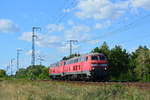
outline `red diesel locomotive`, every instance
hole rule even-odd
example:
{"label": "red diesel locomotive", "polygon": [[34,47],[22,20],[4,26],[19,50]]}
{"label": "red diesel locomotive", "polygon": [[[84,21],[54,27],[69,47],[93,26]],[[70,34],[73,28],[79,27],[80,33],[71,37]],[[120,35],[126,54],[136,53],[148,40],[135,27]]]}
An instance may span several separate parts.
{"label": "red diesel locomotive", "polygon": [[106,57],[105,58],[104,54],[100,53],[91,53],[89,54],[88,54],[77,57],[72,58],[68,60],[63,60],[54,64],[51,64],[49,68],[49,76],[53,79],[63,79],[78,80],[91,79],[98,80],[105,79],[106,75],[107,75],[108,63]]}

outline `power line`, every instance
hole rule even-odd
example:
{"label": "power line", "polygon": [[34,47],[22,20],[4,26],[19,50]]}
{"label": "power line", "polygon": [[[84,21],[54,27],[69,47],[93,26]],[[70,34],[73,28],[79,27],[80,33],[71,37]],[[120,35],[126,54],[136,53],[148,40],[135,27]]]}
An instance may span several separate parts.
{"label": "power line", "polygon": [[[55,22],[54,22],[55,24],[59,24],[65,18],[65,16],[67,16],[68,14],[65,13],[63,12],[64,13],[57,16],[57,17],[56,19]],[[76,0],[70,0],[71,2],[70,2],[70,5],[64,5],[65,6],[64,9],[70,9],[73,8],[77,4],[77,1]],[[69,1],[69,0],[68,0]]]}
{"label": "power line", "polygon": [[[142,20],[144,20],[144,19],[149,17],[150,15],[150,14],[148,14],[143,16],[139,18],[138,18],[135,20],[131,22],[120,27],[109,32],[105,32],[105,34],[99,37],[95,37],[98,38],[103,38],[109,36],[110,36],[119,32],[128,31],[130,28],[131,30],[131,27],[135,26],[134,27],[140,24],[136,24],[138,23]],[[82,43],[94,41],[98,41],[100,39],[91,39],[89,40],[85,40],[79,42]],[[72,54],[72,44],[70,44],[70,54]]]}
{"label": "power line", "polygon": [[39,27],[32,27],[32,54],[31,65],[34,66],[35,66],[35,36],[36,38],[35,31],[37,30],[41,30],[41,28]]}
{"label": "power line", "polygon": [[80,41],[80,43],[84,43],[92,41],[97,41],[100,39],[98,38],[103,38],[117,33],[119,32],[128,31],[130,29],[132,29],[130,28],[136,25],[140,25],[135,23],[139,23],[139,21],[144,20],[144,19],[149,17],[150,15],[150,14],[148,14],[143,16],[139,18],[138,18],[135,20],[131,22],[120,27],[109,32],[105,32],[104,35],[100,36],[101,37],[96,37],[97,39],[92,39]]}
{"label": "power line", "polygon": [[121,43],[129,43],[134,42],[138,40],[142,41],[139,39],[143,39],[142,40],[146,38],[149,38],[150,35],[144,35],[146,36],[134,37],[134,39],[131,39],[120,42]]}
{"label": "power line", "polygon": [[42,65],[42,63],[45,59],[44,60],[44,56],[39,55],[37,59],[39,60],[40,65]]}
{"label": "power line", "polygon": [[[105,32],[106,34],[103,35],[99,37],[96,37],[96,38],[103,38],[114,34],[115,33],[129,30],[131,28],[131,26],[135,25],[135,23],[137,23],[139,20],[143,19],[149,16],[149,15],[145,15],[145,16],[143,16],[135,20],[135,21],[132,21],[131,23],[128,23],[129,24],[123,25],[122,27],[118,28],[109,32]],[[64,13],[62,15],[58,16],[58,18],[56,19],[56,24],[60,23],[63,19],[64,18],[66,13]],[[80,42],[89,42],[90,41],[96,40],[96,39],[85,40]],[[72,53],[71,47],[72,48],[72,43],[70,44],[70,54]],[[74,2],[71,3],[72,5],[76,3]],[[98,39],[97,39],[98,40]]]}
{"label": "power line", "polygon": [[[148,18],[150,15],[150,14],[146,14],[148,15],[145,15],[127,24],[120,27],[120,28],[113,30],[109,32],[105,32],[104,35],[103,35],[99,37],[96,38],[103,38],[117,33],[120,32],[129,30],[131,27],[131,26],[136,25],[137,25],[136,22],[137,24],[140,20],[144,20],[144,18]],[[88,42],[96,40],[99,40],[97,39],[91,39],[87,40],[81,41],[83,43],[84,42]]]}

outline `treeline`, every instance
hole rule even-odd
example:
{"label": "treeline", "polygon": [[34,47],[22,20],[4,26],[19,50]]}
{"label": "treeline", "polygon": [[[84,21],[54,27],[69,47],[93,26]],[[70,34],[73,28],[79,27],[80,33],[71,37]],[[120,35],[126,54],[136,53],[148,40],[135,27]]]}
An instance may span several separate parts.
{"label": "treeline", "polygon": [[48,71],[48,67],[41,65],[36,65],[34,66],[30,66],[26,68],[22,68],[18,70],[15,74],[16,75],[7,75],[5,70],[0,69],[0,79],[3,79],[1,80],[6,79],[28,79],[32,80],[43,79],[49,79]]}
{"label": "treeline", "polygon": [[15,75],[15,78],[23,78],[32,80],[39,79],[49,79],[48,70],[48,68],[42,65],[36,65],[34,66],[30,66],[26,68],[27,69],[22,68],[17,71]]}
{"label": "treeline", "polygon": [[150,82],[150,50],[145,46],[139,46],[134,52],[130,53],[128,52],[120,46],[115,46],[114,48],[110,49],[105,41],[100,47],[97,47],[92,50],[92,52],[104,53],[106,56],[108,60],[109,64],[109,69],[108,76],[109,80],[116,81],[137,81]]}
{"label": "treeline", "polygon": [[[120,46],[115,46],[115,47],[110,49],[105,41],[100,47],[98,47],[94,48],[91,52],[96,52],[105,54],[108,60],[109,65],[108,74],[108,80],[117,81],[137,81],[150,82],[150,49],[149,49],[145,46],[139,46],[134,52],[130,53],[128,52]],[[30,66],[25,69],[22,68],[17,71],[15,75],[11,76],[17,78],[34,79],[49,79],[48,71],[48,67],[47,67],[40,65],[36,65],[34,66]],[[5,77],[7,76],[5,71],[4,70],[0,70],[0,78]],[[66,60],[76,56],[79,56],[79,54],[74,54],[68,57],[64,57],[63,60]]]}
{"label": "treeline", "polygon": [[0,81],[1,79],[1,78],[5,78],[7,75],[6,76],[6,71],[2,69],[0,69]]}

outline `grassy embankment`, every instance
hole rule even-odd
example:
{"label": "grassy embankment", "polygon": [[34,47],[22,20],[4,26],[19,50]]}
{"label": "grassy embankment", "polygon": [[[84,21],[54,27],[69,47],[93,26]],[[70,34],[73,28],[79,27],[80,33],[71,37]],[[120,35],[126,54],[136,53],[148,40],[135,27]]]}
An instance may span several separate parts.
{"label": "grassy embankment", "polygon": [[3,80],[5,81],[0,81],[0,100],[150,100],[150,90],[148,89],[143,89],[138,87],[132,86],[129,87],[124,85],[119,84],[109,85],[97,85],[89,84],[71,83],[61,82],[51,81],[47,81],[45,82],[41,81],[37,81],[17,80]]}

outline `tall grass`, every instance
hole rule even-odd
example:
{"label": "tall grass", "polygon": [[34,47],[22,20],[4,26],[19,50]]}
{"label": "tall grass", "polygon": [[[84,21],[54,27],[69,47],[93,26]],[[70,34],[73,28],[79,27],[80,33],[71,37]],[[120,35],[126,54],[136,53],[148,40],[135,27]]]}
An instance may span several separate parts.
{"label": "tall grass", "polygon": [[0,81],[0,100],[149,100],[150,96],[150,90],[145,90],[135,87],[130,87],[124,86],[120,84],[112,85],[101,85],[103,86],[97,85],[98,86],[83,84],[75,84],[64,82],[59,82],[51,81],[45,82],[37,81],[19,80],[9,80],[5,81]]}

